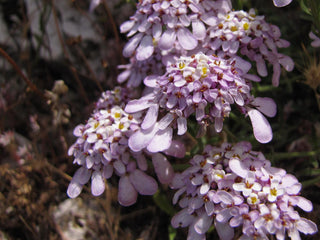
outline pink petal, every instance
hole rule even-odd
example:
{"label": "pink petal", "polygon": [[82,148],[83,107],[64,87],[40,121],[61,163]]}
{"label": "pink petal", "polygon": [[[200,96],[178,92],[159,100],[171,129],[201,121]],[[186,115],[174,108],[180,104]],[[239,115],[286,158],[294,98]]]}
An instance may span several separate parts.
{"label": "pink petal", "polygon": [[229,193],[223,190],[218,190],[217,195],[219,197],[220,201],[228,205],[233,203],[233,196]]}
{"label": "pink petal", "polygon": [[186,133],[187,129],[187,122],[186,118],[182,117],[179,117],[177,120],[178,130],[177,134],[180,135],[182,135]]}
{"label": "pink petal", "polygon": [[184,157],[186,153],[186,149],[184,144],[181,142],[176,140],[172,140],[172,142],[170,146],[167,150],[164,151],[165,154],[171,156],[178,158],[182,158]]}
{"label": "pink petal", "polygon": [[231,226],[230,228],[228,221],[227,223],[221,223],[217,221],[216,220],[214,224],[215,226],[218,234],[220,238],[220,239],[227,240],[232,240],[234,236],[234,230]]}
{"label": "pink petal", "polygon": [[258,97],[254,99],[252,103],[256,106],[257,109],[265,115],[269,117],[273,117],[276,115],[277,109],[276,103],[275,103],[273,99],[265,97],[264,98],[260,97]]}
{"label": "pink petal", "polygon": [[128,141],[128,145],[131,150],[135,152],[141,151],[143,149],[148,146],[148,145],[158,130],[156,127],[145,130],[142,129],[136,132],[132,135],[130,137]]}
{"label": "pink petal", "polygon": [[154,103],[152,103],[147,99],[140,99],[136,100],[132,100],[126,105],[125,110],[128,113],[133,113],[138,112],[147,108],[151,106]]}
{"label": "pink petal", "polygon": [[71,198],[75,198],[81,193],[83,186],[83,185],[78,183],[78,182],[71,180],[71,181],[68,187],[67,191],[67,195]]}
{"label": "pink petal", "polygon": [[176,214],[174,216],[171,221],[171,225],[175,228],[182,227],[186,227],[190,225],[194,220],[194,216],[193,216],[188,213],[188,209],[184,209],[182,210]]}
{"label": "pink petal", "polygon": [[291,58],[287,56],[283,56],[283,57],[279,59],[279,62],[286,70],[287,71],[291,72],[292,71],[294,67],[294,63],[292,59]]}
{"label": "pink petal", "polygon": [[86,168],[84,167],[82,167],[78,169],[75,173],[73,177],[73,180],[83,185],[87,183],[89,180],[91,175],[91,171],[90,171]]}
{"label": "pink petal", "polygon": [[305,198],[300,196],[298,196],[294,197],[298,200],[297,206],[301,208],[303,210],[307,212],[311,212],[313,210],[313,206],[311,201]]}
{"label": "pink petal", "polygon": [[282,7],[286,6],[291,3],[292,0],[273,0],[274,5],[277,7]]}
{"label": "pink petal", "polygon": [[121,205],[125,206],[129,206],[135,203],[137,199],[137,192],[131,183],[128,176],[122,176],[119,181],[118,200]]}
{"label": "pink petal", "polygon": [[261,55],[257,55],[255,58],[256,63],[257,67],[258,74],[263,77],[266,77],[268,74],[266,65],[264,59],[263,60]]}
{"label": "pink petal", "polygon": [[157,153],[152,156],[152,162],[156,173],[159,180],[162,184],[168,184],[172,181],[174,174],[173,168],[172,167],[170,163],[165,156],[159,153]]}
{"label": "pink petal", "polygon": [[120,28],[120,32],[123,33],[127,32],[132,29],[136,22],[137,21],[132,20],[128,20],[130,21],[127,21],[121,24]]}
{"label": "pink petal", "polygon": [[174,43],[176,39],[176,33],[174,29],[167,29],[162,35],[158,43],[159,48],[162,50],[168,50],[172,48]]}
{"label": "pink petal", "polygon": [[153,54],[154,50],[153,40],[151,36],[146,35],[146,36],[143,37],[142,41],[141,41],[139,46],[136,51],[136,58],[138,61],[142,61],[147,59]]}
{"label": "pink petal", "polygon": [[317,232],[318,230],[317,225],[313,222],[307,219],[301,217],[298,221],[297,224],[297,229],[301,232],[305,234],[313,234]]}
{"label": "pink petal", "polygon": [[198,217],[195,221],[194,226],[195,231],[199,234],[205,234],[209,229],[212,223],[213,218],[209,216],[205,213],[204,213]]}
{"label": "pink petal", "polygon": [[258,142],[259,141],[261,143],[267,143],[271,141],[273,136],[272,130],[270,125],[266,118],[259,111],[254,109],[250,109],[248,112],[253,128],[254,135]]}
{"label": "pink petal", "polygon": [[133,54],[141,40],[144,34],[140,33],[138,33],[138,34],[131,38],[127,44],[125,46],[123,50],[123,54],[125,57],[129,57]]}
{"label": "pink petal", "polygon": [[150,143],[148,144],[147,149],[149,151],[153,153],[163,151],[169,148],[171,144],[172,140],[172,136],[173,130],[172,128],[168,128],[164,130],[159,130],[152,139]]}
{"label": "pink petal", "polygon": [[146,86],[153,88],[158,86],[157,81],[159,77],[160,76],[154,75],[149,75],[151,76],[147,76],[144,80],[145,81],[143,81]]}
{"label": "pink petal", "polygon": [[139,194],[144,195],[151,195],[155,194],[158,188],[158,184],[157,183],[153,178],[146,174],[142,171],[138,169],[134,170],[129,176],[130,181]]}
{"label": "pink petal", "polygon": [[198,41],[196,39],[192,34],[187,28],[180,28],[177,33],[177,37],[180,44],[183,49],[188,50],[193,50],[198,45]]}
{"label": "pink petal", "polygon": [[150,106],[144,119],[141,125],[141,128],[144,129],[148,129],[153,126],[154,126],[157,120],[158,114],[159,106],[158,104],[154,104]]}
{"label": "pink petal", "polygon": [[91,191],[93,196],[97,196],[101,195],[104,191],[105,189],[105,185],[104,180],[100,171],[95,171],[92,173],[91,182]]}
{"label": "pink petal", "polygon": [[192,22],[192,29],[194,37],[199,40],[203,40],[205,38],[206,34],[206,28],[203,22],[198,20]]}

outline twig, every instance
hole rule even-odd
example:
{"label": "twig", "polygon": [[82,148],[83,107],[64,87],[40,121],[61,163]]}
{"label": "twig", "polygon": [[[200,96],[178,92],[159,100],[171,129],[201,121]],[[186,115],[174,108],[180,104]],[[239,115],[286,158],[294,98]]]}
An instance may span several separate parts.
{"label": "twig", "polygon": [[26,83],[30,89],[36,93],[38,95],[45,100],[47,99],[43,93],[38,89],[36,85],[31,82],[28,78],[22,71],[13,59],[0,47],[0,53],[12,66],[21,77]]}

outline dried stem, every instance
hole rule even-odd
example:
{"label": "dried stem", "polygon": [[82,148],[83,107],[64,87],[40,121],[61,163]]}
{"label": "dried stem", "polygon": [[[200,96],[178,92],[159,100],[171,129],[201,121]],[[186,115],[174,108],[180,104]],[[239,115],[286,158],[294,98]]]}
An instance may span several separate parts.
{"label": "dried stem", "polygon": [[0,47],[0,53],[12,66],[21,77],[26,83],[30,89],[36,93],[38,95],[45,100],[46,100],[46,98],[44,94],[38,89],[36,85],[31,82],[28,78],[22,71],[13,59]]}

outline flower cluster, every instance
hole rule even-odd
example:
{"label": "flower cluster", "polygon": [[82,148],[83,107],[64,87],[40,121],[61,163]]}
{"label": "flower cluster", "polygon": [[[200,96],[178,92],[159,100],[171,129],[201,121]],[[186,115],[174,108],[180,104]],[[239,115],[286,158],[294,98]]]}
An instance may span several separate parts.
{"label": "flower cluster", "polygon": [[[69,155],[74,157],[74,163],[80,166],[69,185],[67,192],[70,198],[77,197],[91,177],[91,193],[96,196],[101,195],[105,189],[106,180],[116,174],[119,179],[118,201],[121,205],[128,206],[135,203],[138,195],[154,195],[158,188],[158,183],[153,176],[162,184],[168,184],[176,191],[172,201],[183,209],[173,217],[171,222],[173,227],[189,227],[188,239],[205,239],[206,233],[213,224],[222,240],[230,240],[236,237],[243,240],[250,239],[266,239],[273,234],[279,240],[285,239],[287,234],[291,239],[300,239],[300,233],[311,234],[317,232],[317,226],[311,221],[300,216],[295,206],[307,212],[312,211],[312,202],[300,196],[301,185],[295,177],[284,170],[273,167],[261,152],[253,151],[250,142],[242,142],[235,144],[224,143],[219,147],[207,145],[201,155],[191,155],[190,167],[181,173],[175,173],[167,157],[184,158],[186,151],[184,144],[178,141],[179,137],[187,133],[191,122],[199,126],[199,131],[196,137],[203,136],[207,125],[213,124],[216,133],[223,130],[224,120],[230,116],[233,106],[251,121],[255,138],[261,143],[270,142],[273,136],[272,129],[266,117],[274,117],[277,111],[275,102],[271,98],[253,96],[252,85],[268,75],[268,64],[273,66],[272,84],[278,87],[281,67],[290,72],[294,66],[292,59],[277,50],[289,46],[289,42],[280,38],[281,34],[278,27],[266,22],[263,16],[256,16],[255,11],[232,11],[231,0],[140,0],[137,5],[137,11],[129,20],[121,25],[120,29],[129,39],[123,50],[123,55],[129,58],[130,64],[118,66],[124,70],[117,79],[120,84],[127,82],[125,88],[118,87],[111,91],[104,92],[98,101],[92,115],[87,122],[76,127],[73,131],[78,140],[69,148]],[[143,94],[136,99],[131,88],[138,87],[143,83]],[[274,0],[274,5],[280,7],[288,5],[291,0]],[[96,7],[101,1],[91,1],[91,8]],[[251,68],[252,61],[257,69]],[[147,166],[153,166],[150,172]],[[309,35],[316,41],[315,36]]]}
{"label": "flower cluster", "polygon": [[[250,67],[249,63],[237,59],[231,60],[224,60],[216,56],[209,56],[199,53],[190,57],[180,57],[175,64],[167,67],[166,74],[160,76],[152,75],[145,78],[144,82],[146,86],[154,89],[153,92],[137,100],[133,100],[128,103],[125,109],[128,113],[133,113],[147,111],[140,130],[134,133],[129,140],[129,145],[134,151],[139,151],[145,148],[152,152],[164,150],[170,145],[172,134],[172,129],[176,127],[178,129],[177,134],[182,136],[187,130],[187,119],[194,113],[196,121],[202,126],[213,122],[218,133],[222,130],[224,118],[228,117],[231,110],[231,105],[234,104],[239,107],[243,114],[249,115],[254,128],[254,134],[258,141],[264,143],[269,142],[272,138],[272,131],[268,122],[262,113],[272,118],[276,113],[276,106],[272,99],[268,98],[255,98],[250,94],[251,87],[250,82],[244,78],[250,76],[247,72]],[[155,141],[160,146],[153,146]],[[161,119],[158,121],[159,114]],[[163,117],[161,113],[165,113]]]}
{"label": "flower cluster", "polygon": [[253,8],[249,12],[241,11],[234,11],[223,14],[219,13],[217,17],[217,24],[207,29],[210,37],[206,40],[210,41],[206,45],[211,49],[219,52],[221,51],[229,56],[233,56],[239,52],[243,55],[247,57],[252,61],[256,62],[258,75],[265,77],[268,74],[265,60],[273,65],[273,77],[272,81],[275,86],[279,86],[280,70],[280,64],[288,71],[293,71],[294,64],[291,58],[278,52],[277,48],[285,48],[290,45],[288,41],[280,39],[281,33],[278,27],[268,23],[264,20],[264,16],[256,16]]}
{"label": "flower cluster", "polygon": [[[118,82],[123,82],[128,80],[128,86],[138,86],[141,82],[148,72],[157,73],[163,71],[163,68],[173,63],[178,56],[187,56],[199,52],[215,53],[221,57],[226,58],[242,54],[257,63],[257,69],[260,76],[267,76],[267,70],[266,61],[273,65],[273,83],[276,87],[279,83],[280,71],[280,64],[288,71],[292,70],[294,65],[291,58],[278,52],[278,48],[289,47],[289,42],[279,38],[281,34],[277,26],[269,24],[265,21],[263,16],[256,16],[253,8],[249,12],[241,11],[231,11],[231,4],[229,0],[209,1],[211,0],[199,1],[184,1],[180,0],[168,1],[158,1],[144,0],[138,2],[136,13],[127,21],[122,24],[120,28],[122,33],[127,33],[129,40],[125,46],[123,51],[123,55],[130,58],[130,64],[120,67],[126,69],[123,74],[119,75]],[[280,2],[276,2],[276,6],[281,6]]]}
{"label": "flower cluster", "polygon": [[177,191],[173,199],[174,204],[178,202],[182,209],[172,219],[172,226],[177,227],[189,227],[188,239],[205,239],[205,234],[213,223],[221,239],[226,240],[235,238],[235,228],[241,229],[241,235],[239,239],[269,239],[268,235],[274,235],[278,239],[285,239],[286,232],[291,239],[300,239],[299,232],[306,234],[314,234],[317,230],[317,226],[311,221],[300,216],[294,207],[298,207],[307,212],[312,211],[312,202],[300,196],[301,185],[293,175],[287,173],[282,169],[272,167],[270,161],[266,160],[262,153],[253,151],[249,142],[241,142],[234,145],[225,142],[220,147],[206,146],[202,155],[197,155],[190,161],[191,166],[181,174],[176,176],[173,182],[173,186]]}
{"label": "flower cluster", "polygon": [[[91,191],[94,196],[101,195],[105,189],[105,179],[109,179],[114,173],[120,177],[119,184],[118,200],[121,205],[128,206],[134,204],[136,201],[138,193],[144,195],[152,195],[157,191],[158,185],[155,179],[146,173],[148,167],[147,162],[147,158],[151,158],[158,178],[161,183],[170,183],[173,176],[173,170],[165,156],[159,153],[151,155],[144,152],[132,152],[128,147],[128,138],[138,128],[141,121],[140,116],[136,114],[132,115],[124,112],[123,108],[115,104],[125,101],[125,95],[121,95],[122,89],[117,87],[115,91],[109,91],[105,92],[97,103],[97,107],[94,112],[85,125],[81,124],[74,129],[74,135],[79,138],[70,148],[68,154],[74,156],[74,163],[81,166],[75,173],[67,191],[68,197],[75,198],[81,193],[84,184],[88,182],[91,176]],[[183,151],[182,145],[175,142],[167,152],[175,152],[177,146]]]}

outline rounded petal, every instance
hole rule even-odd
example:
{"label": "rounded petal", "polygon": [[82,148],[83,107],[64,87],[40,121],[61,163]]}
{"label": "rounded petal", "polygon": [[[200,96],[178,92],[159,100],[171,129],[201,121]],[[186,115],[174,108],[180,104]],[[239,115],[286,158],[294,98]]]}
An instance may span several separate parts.
{"label": "rounded petal", "polygon": [[75,198],[81,193],[83,186],[83,185],[77,182],[72,180],[69,185],[67,191],[67,195],[71,198]]}
{"label": "rounded petal", "polygon": [[176,214],[174,216],[171,221],[171,225],[175,228],[182,227],[186,227],[190,225],[194,220],[194,216],[189,214],[188,211],[188,209],[184,209],[182,210]]}
{"label": "rounded petal", "polygon": [[282,7],[286,6],[290,4],[292,0],[273,0],[274,5],[277,7]]}
{"label": "rounded petal", "polygon": [[83,185],[87,183],[89,180],[91,175],[91,171],[90,171],[86,168],[84,167],[82,167],[78,169],[75,173],[73,177],[73,180]]}
{"label": "rounded petal", "polygon": [[144,119],[141,125],[141,128],[144,129],[148,129],[153,126],[154,126],[157,120],[158,114],[159,106],[158,104],[154,104],[150,106]]}
{"label": "rounded petal", "polygon": [[273,117],[276,115],[277,109],[276,103],[275,103],[273,99],[265,97],[264,98],[260,97],[258,97],[254,99],[252,103],[256,106],[257,109],[265,115],[269,117]]}
{"label": "rounded petal", "polygon": [[128,141],[128,145],[131,150],[135,152],[138,152],[147,147],[149,143],[150,143],[157,131],[157,129],[156,127],[145,130],[142,129],[136,132],[132,135],[130,137]]}
{"label": "rounded petal", "polygon": [[315,223],[309,220],[304,218],[300,218],[297,223],[297,229],[301,232],[305,234],[312,234],[318,231],[317,226]]}
{"label": "rounded petal", "polygon": [[209,216],[205,213],[204,213],[198,217],[195,221],[194,226],[195,231],[199,234],[203,234],[207,232],[209,229],[212,223],[213,218]]}
{"label": "rounded petal", "polygon": [[191,32],[186,28],[180,28],[177,33],[177,37],[180,44],[183,49],[188,50],[192,50],[197,47],[198,43],[197,39],[193,36]]}
{"label": "rounded petal", "polygon": [[105,185],[104,180],[100,171],[95,171],[92,173],[91,182],[91,189],[92,195],[97,196],[101,195],[104,191],[105,189]]}
{"label": "rounded petal", "polygon": [[152,55],[154,51],[154,47],[152,37],[147,35],[145,36],[144,36],[140,43],[140,44],[136,51],[136,58],[138,61],[142,61],[147,59]]}
{"label": "rounded petal", "polygon": [[205,38],[206,34],[206,28],[203,22],[198,20],[192,22],[192,27],[193,35],[194,35],[196,39],[201,40],[203,40]]}
{"label": "rounded petal", "polygon": [[152,156],[152,162],[156,173],[159,180],[162,184],[168,184],[172,181],[174,174],[173,168],[172,167],[170,163],[165,156],[159,153],[157,153]]}
{"label": "rounded petal", "polygon": [[217,232],[220,238],[220,239],[227,240],[232,240],[234,236],[234,229],[231,227],[230,226],[228,222],[226,223],[221,223],[217,221],[215,221],[214,225],[215,225]]}
{"label": "rounded petal", "polygon": [[137,192],[131,183],[128,176],[122,176],[119,181],[118,200],[121,205],[125,206],[129,206],[135,203],[137,199]]}
{"label": "rounded petal", "polygon": [[270,125],[266,118],[259,111],[254,109],[250,109],[248,112],[252,125],[255,138],[261,143],[267,143],[271,141],[273,136],[272,130]]}
{"label": "rounded petal", "polygon": [[174,43],[176,39],[176,33],[174,29],[167,29],[162,35],[158,43],[159,48],[162,50],[168,50],[172,48]]}
{"label": "rounded petal", "polygon": [[143,36],[143,35],[144,34],[140,33],[131,38],[127,44],[125,46],[123,50],[123,53],[124,57],[129,57],[133,54],[141,40]]}
{"label": "rounded petal", "polygon": [[172,140],[172,142],[169,148],[163,152],[167,155],[172,156],[176,158],[182,158],[184,157],[186,153],[186,149],[184,144],[181,142],[176,140]]}
{"label": "rounded petal", "polygon": [[168,129],[160,130],[154,135],[154,136],[150,142],[147,147],[147,150],[153,153],[163,151],[169,148],[171,144],[172,140],[173,129],[171,128],[166,128]]}
{"label": "rounded petal", "polygon": [[138,169],[137,169],[133,171],[129,176],[130,181],[139,194],[144,195],[151,195],[155,194],[158,188],[158,185],[156,181],[150,176],[146,174],[142,171]]}

